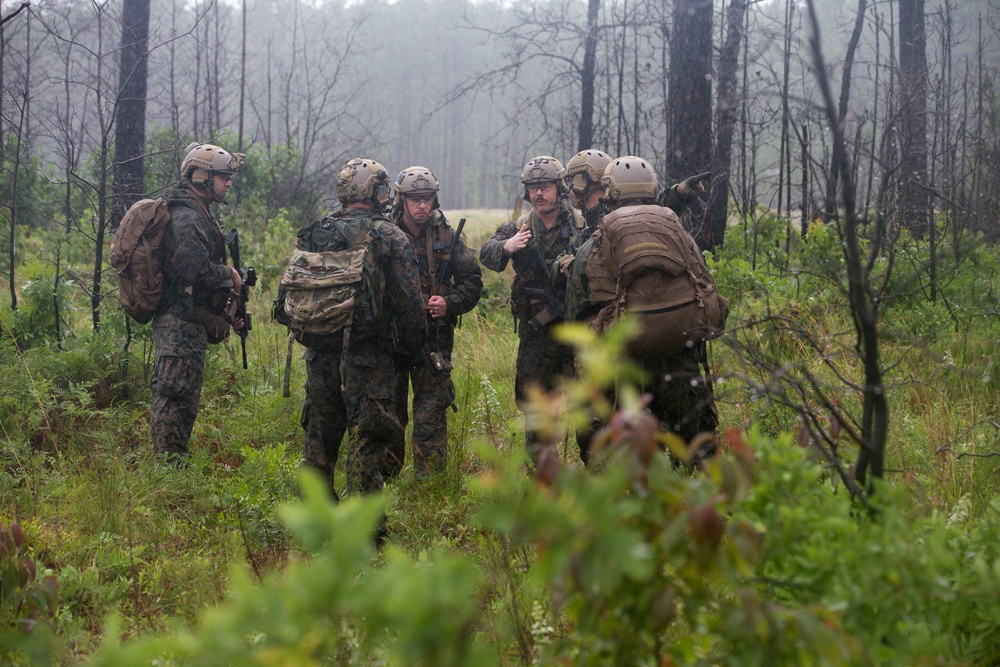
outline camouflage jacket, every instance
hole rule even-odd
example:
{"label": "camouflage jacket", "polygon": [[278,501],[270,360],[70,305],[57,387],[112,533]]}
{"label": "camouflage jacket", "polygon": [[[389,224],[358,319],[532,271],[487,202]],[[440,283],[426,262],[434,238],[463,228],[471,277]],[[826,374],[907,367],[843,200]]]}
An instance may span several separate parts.
{"label": "camouflage jacket", "polygon": [[181,181],[165,189],[164,198],[167,202],[170,217],[159,252],[164,279],[164,289],[157,312],[167,312],[189,321],[202,321],[195,311],[196,306],[206,306],[212,313],[221,314],[233,286],[232,271],[226,264],[225,237],[214,206],[210,208],[198,200],[187,181]]}
{"label": "camouflage jacket", "polygon": [[[398,227],[406,234],[417,262],[424,304],[433,295],[443,296],[447,304],[447,315],[441,322],[453,327],[458,317],[472,310],[479,301],[483,290],[482,272],[473,252],[467,247],[462,239],[454,239],[455,232],[441,211],[436,208],[417,236],[412,236],[402,220],[395,220]],[[450,259],[452,263],[447,282],[442,284],[437,283],[437,274],[442,263]],[[428,314],[428,323],[434,323]]]}
{"label": "camouflage jacket", "polygon": [[[374,237],[371,246],[385,283],[382,306],[382,320],[379,324],[379,335],[384,341],[392,340],[395,350],[407,353],[421,349],[426,337],[425,313],[416,261],[406,235],[393,224],[384,224],[372,230]],[[366,216],[374,219],[378,215],[365,209],[349,208],[308,224],[298,232],[296,247],[301,250],[317,252],[342,249],[350,245],[338,227],[337,220],[349,217]]]}
{"label": "camouflage jacket", "polygon": [[663,189],[659,194],[657,201],[657,205],[672,209],[678,216],[682,215],[693,201],[697,199],[697,195],[689,198],[681,195],[677,192],[677,183],[668,188]]}
{"label": "camouflage jacket", "polygon": [[[528,223],[532,233],[531,244],[538,244],[546,264],[551,268],[556,258],[575,244],[578,232],[584,225],[583,217],[568,204],[564,202],[557,222],[547,230],[532,210],[524,214],[515,221],[505,223],[499,226],[493,236],[484,243],[480,251],[480,261],[485,267],[498,272],[504,271],[511,259],[511,254],[504,250],[503,246],[506,241],[515,235],[523,224]],[[524,290],[529,284],[523,275],[515,275],[511,290],[511,300],[515,318],[528,319],[544,307],[536,299],[526,294]],[[557,292],[564,292],[565,283],[553,285]]]}
{"label": "camouflage jacket", "polygon": [[586,270],[588,257],[593,253],[594,244],[592,236],[603,218],[605,211],[603,206],[596,206],[584,212],[586,227],[577,235],[574,245],[563,253],[575,256],[562,275],[554,277],[556,281],[565,280],[565,320],[570,321],[588,321],[599,312],[601,308],[591,305],[588,279]]}

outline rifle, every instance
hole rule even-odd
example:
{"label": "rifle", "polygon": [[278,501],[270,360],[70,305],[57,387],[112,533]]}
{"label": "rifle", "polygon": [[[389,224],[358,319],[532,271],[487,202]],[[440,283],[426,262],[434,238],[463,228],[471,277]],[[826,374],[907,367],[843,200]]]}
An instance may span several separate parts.
{"label": "rifle", "polygon": [[[450,361],[448,361],[438,352],[428,352],[425,348],[420,351],[420,357],[432,373],[437,372],[450,372],[453,367]],[[449,407],[457,414],[459,409],[453,400]]]}
{"label": "rifle", "polygon": [[[448,254],[448,259],[444,260],[437,268],[435,275],[431,277],[431,285],[432,293],[443,296],[445,287],[452,276],[456,246],[461,236],[466,220],[464,217],[460,219],[457,229],[453,235],[452,239],[451,248]],[[434,346],[439,349],[440,343],[439,336],[440,338],[441,319],[433,319],[434,329]],[[431,367],[441,371],[441,368],[436,368],[437,364],[431,364]],[[431,354],[440,354],[436,351]]]}
{"label": "rifle", "polygon": [[541,298],[546,304],[544,309],[532,317],[527,323],[528,328],[531,333],[536,333],[543,327],[549,324],[563,319],[565,307],[564,298],[556,292],[551,283],[550,268],[546,263],[538,244],[533,240],[524,248],[511,256],[511,260],[517,273],[527,282],[524,291],[527,295]]}
{"label": "rifle", "polygon": [[234,228],[230,231],[225,240],[230,252],[234,267],[242,279],[242,284],[239,297],[238,297],[232,319],[242,319],[243,323],[237,332],[241,340],[242,360],[244,369],[248,368],[246,348],[246,340],[252,328],[252,322],[251,313],[245,308],[249,298],[249,289],[255,285],[257,280],[255,268],[251,266],[244,269],[241,265],[238,230]]}
{"label": "rifle", "polygon": [[436,281],[438,285],[445,285],[451,277],[453,269],[455,249],[457,244],[460,239],[464,226],[466,222],[466,218],[462,217],[460,220],[452,240],[452,244],[448,259],[442,262],[438,269],[436,277]]}

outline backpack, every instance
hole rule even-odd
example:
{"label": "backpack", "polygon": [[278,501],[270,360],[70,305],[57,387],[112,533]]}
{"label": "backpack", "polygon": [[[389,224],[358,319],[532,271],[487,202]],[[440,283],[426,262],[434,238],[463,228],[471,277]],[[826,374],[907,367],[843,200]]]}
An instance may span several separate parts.
{"label": "backpack", "polygon": [[692,239],[673,212],[661,207],[644,205],[618,209],[608,214],[602,223],[601,247],[590,259],[604,264],[614,271],[615,298],[602,312],[598,327],[606,330],[614,320],[627,316],[639,319],[641,332],[627,346],[631,355],[643,357],[666,356],[682,353],[723,334],[729,312],[729,301],[718,293],[715,282],[705,265]]}
{"label": "backpack", "polygon": [[[310,251],[296,247],[279,284],[281,316],[275,318],[288,325],[296,340],[308,347],[323,347],[323,341],[316,338],[358,328],[363,332],[377,331],[382,315],[382,300],[384,289],[384,277],[379,268],[371,245],[374,239],[374,233],[385,221],[364,216],[326,218],[320,224],[330,221],[337,226],[341,236],[312,233],[312,241],[316,242],[318,236],[333,243],[318,251]],[[346,247],[341,239],[347,239]]]}
{"label": "backpack", "polygon": [[166,199],[142,199],[131,206],[124,215],[114,235],[108,261],[116,271],[118,282],[121,307],[129,317],[141,324],[145,324],[153,318],[162,295],[164,281],[158,252],[170,219]]}

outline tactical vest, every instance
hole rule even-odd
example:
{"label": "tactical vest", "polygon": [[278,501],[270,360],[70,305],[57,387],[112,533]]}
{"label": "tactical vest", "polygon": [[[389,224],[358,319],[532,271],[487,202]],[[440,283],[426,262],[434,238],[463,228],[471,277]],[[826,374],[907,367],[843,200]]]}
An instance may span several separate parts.
{"label": "tactical vest", "polygon": [[605,331],[616,319],[627,316],[639,318],[641,326],[640,335],[629,344],[629,352],[637,356],[653,356],[677,354],[721,335],[724,329],[729,310],[728,301],[717,292],[715,281],[707,269],[693,240],[671,209],[650,205],[622,207],[606,215],[595,237],[595,251],[587,264],[592,303],[609,302],[603,311],[597,327]]}
{"label": "tactical vest", "polygon": [[565,319],[569,321],[588,321],[594,313],[590,301],[590,292],[587,271],[587,263],[595,248],[595,238],[589,234],[579,245],[574,254],[574,258],[567,277],[566,294]]}
{"label": "tactical vest", "polygon": [[[436,278],[440,265],[452,259],[454,240],[454,230],[446,224],[443,214],[438,210],[434,210],[422,234],[418,237],[410,237],[412,250],[418,263],[421,289],[425,302],[433,295],[446,296],[454,291],[454,281],[453,277],[444,285],[437,284]],[[403,229],[403,223],[399,220],[398,225]]]}
{"label": "tactical vest", "polygon": [[[565,250],[574,246],[578,233],[587,225],[584,217],[575,209],[564,207],[556,224],[559,228],[560,241],[548,256],[538,240],[546,233],[542,222],[530,211],[523,214],[514,222],[517,229],[528,223],[533,236],[529,244],[534,244],[541,252],[546,268],[544,275],[535,275],[542,272],[540,268],[536,271],[519,266],[517,254],[512,258],[515,268],[515,274],[511,289],[511,308],[516,321],[527,322],[544,313],[549,306],[543,298],[527,294],[524,289],[544,283],[551,283],[551,268],[555,258]],[[567,211],[571,214],[572,225],[566,225],[564,221]]]}

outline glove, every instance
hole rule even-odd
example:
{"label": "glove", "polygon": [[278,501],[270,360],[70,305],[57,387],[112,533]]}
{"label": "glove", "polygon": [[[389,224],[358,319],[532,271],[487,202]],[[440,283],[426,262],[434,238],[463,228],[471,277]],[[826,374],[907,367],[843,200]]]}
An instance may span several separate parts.
{"label": "glove", "polygon": [[570,268],[574,259],[574,255],[567,253],[562,255],[556,259],[556,265],[559,272],[568,277],[570,276],[571,270]]}
{"label": "glove", "polygon": [[679,183],[675,186],[677,195],[684,199],[689,201],[697,198],[697,196],[705,191],[705,182],[710,181],[712,176],[712,172],[704,172],[697,175],[690,177]]}

